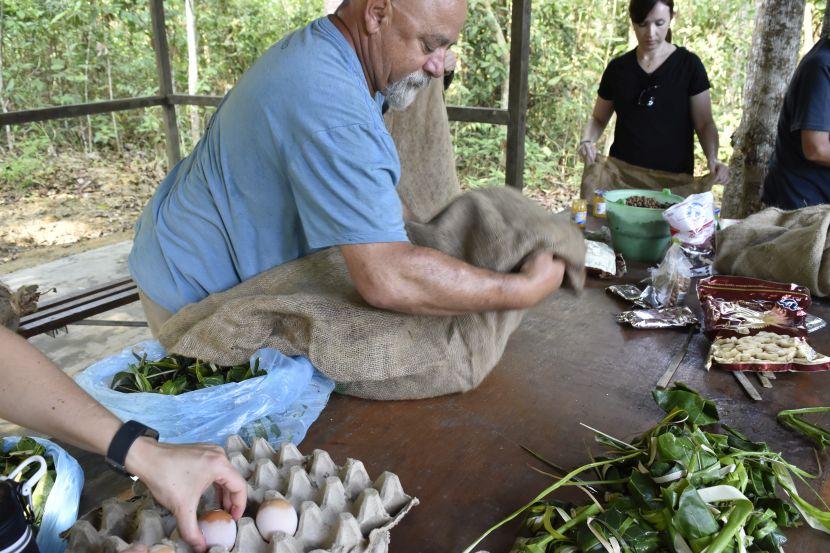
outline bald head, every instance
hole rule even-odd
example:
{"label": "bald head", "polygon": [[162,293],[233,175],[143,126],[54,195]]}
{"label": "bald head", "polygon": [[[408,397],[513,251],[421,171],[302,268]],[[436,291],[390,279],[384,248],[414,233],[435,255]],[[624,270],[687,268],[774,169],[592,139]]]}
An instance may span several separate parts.
{"label": "bald head", "polygon": [[456,43],[466,17],[466,0],[349,0],[341,5],[337,12],[346,27],[344,35],[353,45],[362,65],[370,92],[383,91],[392,108],[400,109],[412,101],[417,90],[428,84],[430,78],[442,77],[444,73],[444,64],[447,51]]}

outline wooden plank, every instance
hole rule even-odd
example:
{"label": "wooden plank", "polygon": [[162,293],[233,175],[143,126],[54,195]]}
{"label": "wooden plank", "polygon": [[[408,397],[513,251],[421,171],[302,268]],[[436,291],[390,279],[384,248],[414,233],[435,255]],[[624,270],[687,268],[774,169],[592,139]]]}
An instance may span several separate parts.
{"label": "wooden plank", "polygon": [[174,92],[166,30],[163,0],[150,0],[150,5],[153,45],[155,53],[160,95],[166,99],[163,108],[163,118],[165,130],[168,161],[168,170],[181,160],[181,155],[175,105],[168,99]]}
{"label": "wooden plank", "polygon": [[755,387],[751,383],[746,376],[744,372],[734,371],[733,374],[734,376],[745,391],[753,400],[758,401],[762,401],[762,398]]}
{"label": "wooden plank", "polygon": [[121,279],[115,280],[96,287],[69,294],[63,294],[53,299],[46,301],[38,302],[38,312],[42,311],[46,309],[72,301],[78,298],[85,297],[128,284],[133,282],[130,276]]}
{"label": "wooden plank", "polygon": [[135,302],[139,299],[137,288],[120,292],[79,306],[74,310],[61,312],[49,317],[35,321],[30,325],[21,325],[18,330],[19,334],[26,338],[64,327],[68,324],[80,320]]}
{"label": "wooden plank", "polygon": [[509,114],[508,110],[494,108],[478,107],[456,106],[447,106],[448,117],[450,121],[469,122],[476,122],[501,125],[509,125]]}
{"label": "wooden plank", "polygon": [[687,337],[682,346],[671,360],[666,370],[655,386],[660,389],[664,389],[667,388],[684,358],[688,350],[689,344],[693,336],[696,332],[696,328],[692,327],[688,332]]}
{"label": "wooden plank", "polygon": [[21,325],[30,325],[35,323],[40,320],[52,318],[64,313],[68,314],[76,310],[81,309],[86,305],[101,301],[124,293],[134,291],[137,293],[138,287],[131,281],[105,290],[93,289],[88,293],[82,295],[69,297],[69,298],[58,303],[43,307],[39,307],[38,311],[25,317],[21,321]]}
{"label": "wooden plank", "polygon": [[192,105],[210,107],[215,107],[219,105],[223,97],[215,95],[197,95],[175,94],[171,94],[168,98],[171,103],[175,105]]}
{"label": "wooden plank", "polygon": [[162,96],[148,96],[133,98],[112,100],[82,104],[75,104],[9,112],[0,114],[0,125],[15,125],[48,120],[77,117],[162,105],[166,102]]}
{"label": "wooden plank", "polygon": [[[508,125],[508,110],[494,108],[459,106],[450,105],[446,107],[449,120],[463,122],[475,122],[502,125]],[[223,97],[212,95],[194,95],[174,94],[169,97],[170,102],[176,105],[193,105],[209,107],[213,107],[218,106]]]}
{"label": "wooden plank", "polygon": [[525,154],[526,117],[528,102],[528,82],[529,48],[531,13],[531,0],[512,0],[511,42],[508,108],[509,116],[507,139],[506,166],[506,184],[519,189],[523,188],[523,177]]}

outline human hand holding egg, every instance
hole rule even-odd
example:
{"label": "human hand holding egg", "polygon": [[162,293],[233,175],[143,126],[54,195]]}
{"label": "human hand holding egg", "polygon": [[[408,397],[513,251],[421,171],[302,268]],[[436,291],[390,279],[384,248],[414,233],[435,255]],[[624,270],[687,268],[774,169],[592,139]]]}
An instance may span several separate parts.
{"label": "human hand holding egg", "polygon": [[[210,485],[216,484],[221,494],[223,508],[230,513],[233,522],[242,516],[247,500],[246,482],[228,460],[223,449],[214,445],[179,445],[160,443],[148,438],[138,438],[127,455],[127,469],[142,480],[156,500],[173,514],[177,520],[179,535],[198,553],[206,552],[207,544],[197,524],[196,511],[200,497]],[[234,522],[234,540],[236,535]]]}

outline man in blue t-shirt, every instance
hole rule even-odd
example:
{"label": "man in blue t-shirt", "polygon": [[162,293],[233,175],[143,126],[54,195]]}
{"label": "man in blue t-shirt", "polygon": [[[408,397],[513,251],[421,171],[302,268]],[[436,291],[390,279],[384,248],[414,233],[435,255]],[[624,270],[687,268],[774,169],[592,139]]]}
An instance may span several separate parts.
{"label": "man in blue t-shirt", "polygon": [[770,161],[768,173],[764,183],[762,199],[765,204],[784,209],[796,209],[811,205],[830,203],[830,39],[823,37],[801,61],[788,88],[779,119],[775,149]]}
{"label": "man in blue t-shirt", "polygon": [[234,286],[266,270],[324,248],[339,246],[357,291],[372,306],[409,313],[444,314],[526,308],[537,303],[561,286],[565,264],[546,251],[530,256],[519,273],[503,274],[477,268],[437,251],[409,244],[396,191],[400,170],[396,148],[382,121],[381,107],[384,101],[393,109],[404,109],[431,78],[443,77],[446,52],[455,43],[466,16],[465,0],[353,0],[343,3],[334,15],[319,19],[281,39],[258,60],[225,97],[193,152],[172,169],[144,210],[138,222],[129,263],[154,335],[163,321],[184,306]]}

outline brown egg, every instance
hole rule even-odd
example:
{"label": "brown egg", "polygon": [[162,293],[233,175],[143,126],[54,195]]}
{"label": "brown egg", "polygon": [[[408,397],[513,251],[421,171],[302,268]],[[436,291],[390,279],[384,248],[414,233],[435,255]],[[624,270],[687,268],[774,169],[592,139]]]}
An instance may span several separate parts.
{"label": "brown egg", "polygon": [[221,546],[228,549],[232,548],[236,540],[237,530],[237,526],[235,521],[230,514],[222,510],[213,510],[202,514],[198,518],[198,525],[204,536],[208,548],[215,546]]}
{"label": "brown egg", "polygon": [[290,536],[296,532],[298,524],[298,515],[292,504],[286,500],[278,498],[264,501],[258,509],[255,521],[257,528],[264,539],[270,542],[272,535],[276,532],[282,532]]}

